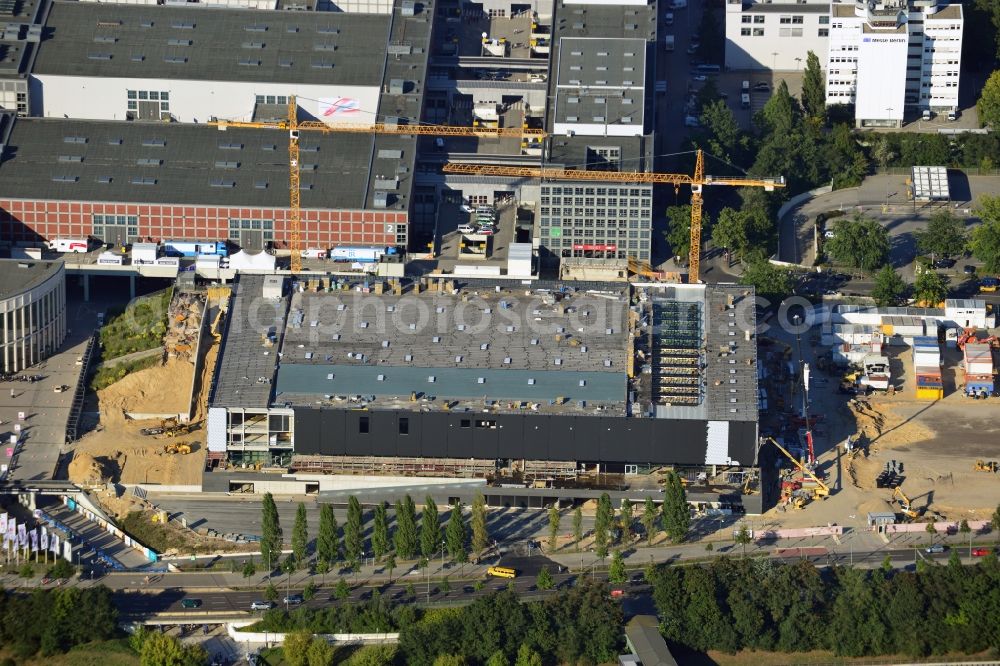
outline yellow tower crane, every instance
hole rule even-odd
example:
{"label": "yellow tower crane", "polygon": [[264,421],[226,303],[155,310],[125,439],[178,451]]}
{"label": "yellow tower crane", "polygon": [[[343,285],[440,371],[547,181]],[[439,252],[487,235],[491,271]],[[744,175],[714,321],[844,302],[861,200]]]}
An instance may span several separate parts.
{"label": "yellow tower crane", "polygon": [[694,175],[683,174],[564,169],[556,167],[522,167],[451,163],[446,164],[442,169],[444,173],[519,177],[555,180],[589,181],[633,183],[673,184],[677,190],[682,185],[690,185],[692,189],[689,268],[689,282],[694,283],[700,280],[700,262],[702,207],[703,203],[702,188],[706,185],[725,185],[739,187],[761,187],[768,191],[786,186],[784,177],[752,178],[716,177],[704,174],[704,158],[702,150],[697,150]]}
{"label": "yellow tower crane", "polygon": [[303,131],[316,131],[324,133],[354,133],[478,137],[502,138],[507,137],[543,138],[548,134],[543,130],[520,127],[496,128],[435,125],[418,125],[383,123],[366,124],[346,123],[329,123],[314,121],[298,121],[297,97],[290,96],[288,102],[288,120],[269,122],[237,121],[220,120],[209,123],[224,131],[231,128],[268,129],[287,130],[289,134],[289,189],[290,193],[289,238],[291,261],[291,271],[296,274],[301,271],[301,247],[300,243],[301,225],[299,134]]}

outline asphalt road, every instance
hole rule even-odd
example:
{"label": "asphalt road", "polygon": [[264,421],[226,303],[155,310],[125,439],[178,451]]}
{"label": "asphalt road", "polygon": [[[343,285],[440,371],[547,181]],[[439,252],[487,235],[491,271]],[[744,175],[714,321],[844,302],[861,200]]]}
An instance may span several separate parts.
{"label": "asphalt road", "polygon": [[[542,598],[552,592],[537,589],[535,577],[543,564],[549,566],[557,590],[587,577],[606,582],[608,573],[599,571],[557,573],[556,564],[541,557],[503,560],[501,564],[514,567],[520,572],[514,580],[494,578],[485,579],[483,589],[476,591],[473,580],[462,580],[461,571],[455,566],[446,592],[440,579],[429,579],[419,574],[413,575],[402,572],[391,584],[354,586],[347,600],[337,600],[332,596],[334,577],[330,576],[313,599],[303,604],[307,607],[319,608],[332,603],[360,602],[371,598],[373,591],[378,590],[383,597],[397,603],[465,603],[488,593],[505,589],[510,584],[525,599]],[[116,606],[126,616],[175,615],[189,623],[201,623],[210,613],[218,616],[232,613],[261,614],[250,610],[250,603],[264,599],[262,591],[227,590],[187,592],[180,587],[134,592],[118,589],[114,595]],[[772,556],[775,560],[792,562],[804,559],[818,566],[841,565],[880,566],[887,556],[893,567],[901,569],[912,568],[918,558],[944,564],[950,555],[949,551],[933,555],[911,549],[858,551],[854,552],[842,548],[835,552],[822,547],[802,548],[787,548]],[[635,603],[646,604],[641,598],[649,595],[650,590],[641,573],[631,572],[629,583],[619,586],[628,597],[636,598]],[[279,592],[279,607],[286,594],[303,594],[301,585],[285,587],[283,577],[275,577],[273,581]],[[201,600],[197,609],[186,609],[180,604],[184,598]],[[125,581],[124,577],[109,577],[104,583],[114,588],[117,580]],[[736,547],[729,547],[731,555],[740,556]],[[407,588],[410,584],[413,588],[411,596]]]}

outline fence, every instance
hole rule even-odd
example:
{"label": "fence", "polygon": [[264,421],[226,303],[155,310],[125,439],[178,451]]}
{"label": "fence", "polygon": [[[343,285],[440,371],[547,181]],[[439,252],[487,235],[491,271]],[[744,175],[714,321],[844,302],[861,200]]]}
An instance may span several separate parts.
{"label": "fence", "polygon": [[[400,633],[374,633],[370,634],[317,634],[322,638],[333,644],[348,645],[395,644],[399,642]],[[227,624],[227,631],[230,638],[238,643],[243,642],[277,644],[284,643],[286,634],[270,632],[249,632],[239,631],[239,629],[254,624],[257,620],[244,621]]]}
{"label": "fence", "polygon": [[[128,546],[139,552],[151,562],[157,562],[160,557],[157,553],[131,537],[101,515],[83,506],[76,500],[67,496],[62,496],[63,503],[69,509],[78,513],[90,521],[96,523],[103,529],[120,540]],[[98,551],[99,559],[102,554],[107,555]]]}

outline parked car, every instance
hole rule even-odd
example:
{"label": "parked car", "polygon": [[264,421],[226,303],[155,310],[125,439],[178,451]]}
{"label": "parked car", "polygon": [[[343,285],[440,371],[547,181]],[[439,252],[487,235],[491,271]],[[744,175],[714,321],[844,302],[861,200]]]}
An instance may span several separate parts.
{"label": "parked car", "polygon": [[990,554],[990,548],[985,548],[980,547],[978,548],[972,548],[972,555],[976,557],[982,557],[986,556]]}
{"label": "parked car", "polygon": [[754,86],[754,91],[761,92],[770,92],[769,84],[765,82],[757,82]]}
{"label": "parked car", "polygon": [[274,603],[270,601],[259,600],[251,602],[251,610],[255,611],[262,610],[268,610],[274,607]]}
{"label": "parked car", "polygon": [[303,603],[305,598],[300,594],[292,594],[283,598],[283,603],[286,605],[298,605]]}
{"label": "parked car", "polygon": [[458,226],[457,231],[462,234],[473,234],[476,230],[474,226],[466,224]]}
{"label": "parked car", "polygon": [[700,127],[700,123],[698,118],[694,116],[685,116],[685,126],[688,127],[696,128]]}
{"label": "parked car", "polygon": [[956,262],[954,259],[948,258],[945,258],[934,261],[934,268],[950,268],[954,266]]}
{"label": "parked car", "polygon": [[201,607],[202,603],[202,599],[192,598],[186,598],[181,601],[182,608],[189,609],[195,609]]}
{"label": "parked car", "polygon": [[966,275],[974,275],[976,272],[976,267],[972,265],[965,265],[963,268],[963,273]]}
{"label": "parked car", "polygon": [[945,552],[945,546],[941,544],[936,544],[925,548],[925,552],[929,554],[940,553]]}
{"label": "parked car", "polygon": [[950,121],[956,121],[958,117],[958,111],[956,110],[950,110],[947,114],[947,120]]}

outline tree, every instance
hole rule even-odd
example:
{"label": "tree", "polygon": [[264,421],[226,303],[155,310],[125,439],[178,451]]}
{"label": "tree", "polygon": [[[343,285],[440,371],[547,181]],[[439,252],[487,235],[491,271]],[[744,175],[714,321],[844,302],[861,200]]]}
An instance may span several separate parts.
{"label": "tree", "polygon": [[333,647],[324,639],[317,637],[310,642],[307,653],[307,660],[308,666],[331,666],[334,662],[335,651]]}
{"label": "tree", "polygon": [[825,246],[826,253],[838,261],[856,268],[867,270],[874,270],[885,264],[889,255],[890,244],[887,230],[874,220],[858,215],[851,219],[840,219],[834,225],[834,237],[827,240]]}
{"label": "tree", "polygon": [[395,507],[396,521],[396,529],[394,535],[394,544],[397,555],[403,559],[412,559],[416,553],[418,541],[416,523],[415,506],[411,497],[407,494],[401,502],[397,502]]}
{"label": "tree", "polygon": [[880,135],[873,141],[871,151],[872,157],[878,166],[883,169],[887,168],[893,161],[897,155],[893,148],[893,145],[885,135]]}
{"label": "tree", "polygon": [[651,545],[658,531],[658,512],[655,504],[652,498],[647,496],[645,500],[642,521],[647,537],[648,544]]}
{"label": "tree", "polygon": [[389,538],[387,512],[385,502],[379,501],[376,505],[374,512],[374,525],[371,539],[373,554],[380,562],[384,555],[388,552],[389,546]]}
{"label": "tree", "polygon": [[467,559],[466,543],[468,536],[465,522],[460,501],[456,501],[451,508],[449,518],[446,529],[446,541],[449,554],[453,561],[460,563],[465,563]]}
{"label": "tree", "polygon": [[943,277],[935,271],[929,269],[924,271],[916,277],[913,295],[918,304],[924,303],[929,307],[933,307],[945,299],[948,291]]}
{"label": "tree", "polygon": [[975,257],[984,263],[984,272],[993,273],[1000,273],[1000,197],[983,196],[978,207],[978,211],[983,223],[973,229],[971,234],[970,247]]}
{"label": "tree", "polygon": [[826,100],[825,87],[819,59],[815,53],[810,50],[807,55],[802,85],[801,102],[806,115],[821,121],[825,120],[826,110]]}
{"label": "tree", "polygon": [[900,305],[907,288],[906,284],[896,271],[891,265],[887,264],[876,274],[872,295],[877,305],[884,307]]}
{"label": "tree", "polygon": [[308,666],[308,650],[313,639],[312,635],[308,630],[300,629],[286,633],[283,645],[283,650],[284,662],[292,666]]}
{"label": "tree", "polygon": [[935,539],[937,532],[936,528],[933,522],[930,522],[926,524],[925,530],[930,536],[933,544]]}
{"label": "tree", "polygon": [[980,97],[977,103],[977,108],[979,120],[982,126],[991,128],[995,130],[1000,130],[1000,70],[996,70],[990,76],[983,87]]}
{"label": "tree", "polygon": [[265,599],[272,602],[277,600],[279,596],[278,590],[273,583],[269,583],[265,591]]}
{"label": "tree", "polygon": [[991,517],[991,527],[998,540],[1000,540],[1000,504],[998,504],[997,508],[994,512]]}
{"label": "tree", "polygon": [[758,122],[768,134],[782,136],[793,136],[793,131],[800,123],[801,110],[797,102],[790,94],[786,83],[783,79],[775,88],[773,93],[758,116]]}
{"label": "tree", "polygon": [[687,536],[690,525],[690,510],[686,498],[686,492],[679,476],[676,472],[671,471],[666,474],[664,493],[664,500],[662,506],[663,522],[664,528],[669,538],[676,543],[683,541]]}
{"label": "tree", "polygon": [[437,656],[433,662],[432,666],[466,666],[467,662],[463,656],[451,654],[442,654]]}
{"label": "tree", "polygon": [[282,533],[277,510],[272,494],[267,492],[262,499],[262,513],[260,551],[268,566],[273,568],[277,563],[281,553]]}
{"label": "tree", "polygon": [[250,578],[256,574],[256,567],[254,563],[252,558],[246,561],[245,561],[242,567],[242,574],[244,578]]}
{"label": "tree", "polygon": [[607,557],[609,542],[609,531],[612,526],[613,520],[613,508],[611,504],[610,496],[606,493],[602,493],[598,500],[595,518],[594,537],[594,542],[595,554],[602,560]]}
{"label": "tree", "polygon": [[317,586],[311,579],[305,586],[303,590],[303,597],[305,601],[309,601],[315,597],[317,590]]}
{"label": "tree", "polygon": [[502,649],[497,649],[485,663],[485,666],[510,666],[510,663],[505,653]]}
{"label": "tree", "polygon": [[485,499],[482,493],[477,491],[472,504],[471,529],[472,533],[471,543],[472,551],[476,554],[477,560],[481,553],[485,550],[489,543],[489,537],[487,523],[487,513]]}
{"label": "tree", "polygon": [[622,554],[620,550],[615,550],[612,556],[612,559],[609,570],[609,582],[616,584],[626,583],[627,579],[627,573],[623,559]]}
{"label": "tree", "polygon": [[633,524],[634,520],[633,509],[633,503],[626,498],[621,501],[620,516],[620,520],[623,537],[623,541],[627,543],[631,541],[633,532]]}
{"label": "tree", "polygon": [[788,271],[772,264],[765,257],[759,256],[752,259],[740,279],[741,284],[754,286],[758,296],[778,302],[790,293],[792,288],[792,279]]}
{"label": "tree", "polygon": [[724,249],[729,252],[741,253],[747,249],[751,244],[748,214],[736,209],[725,207],[720,211],[718,220],[712,228],[711,237],[713,244]]}
{"label": "tree", "polygon": [[421,516],[420,545],[420,552],[424,557],[429,558],[436,552],[441,542],[439,519],[437,507],[432,497],[428,494],[425,499],[425,504]]}
{"label": "tree", "polygon": [[746,524],[742,524],[734,536],[734,542],[738,545],[742,546],[743,556],[746,557],[746,546],[751,543],[752,540],[750,532]]}
{"label": "tree", "polygon": [[703,106],[699,120],[706,133],[707,149],[710,153],[733,163],[738,163],[742,162],[748,150],[749,136],[741,128],[728,104],[716,95]]}
{"label": "tree", "polygon": [[665,238],[668,243],[675,258],[686,260],[690,253],[690,239],[691,205],[681,205],[668,207],[666,212],[667,222],[667,229],[665,233]]}
{"label": "tree", "polygon": [[333,593],[334,598],[341,600],[347,599],[350,595],[350,587],[344,578],[339,578]]}
{"label": "tree", "polygon": [[300,502],[297,507],[295,520],[293,525],[292,540],[292,548],[296,562],[300,565],[306,563],[308,541],[307,520],[306,508],[304,503]]}
{"label": "tree", "polygon": [[322,576],[323,583],[325,586],[325,579],[326,575],[330,572],[331,568],[330,562],[321,558],[318,558],[315,565],[315,572],[318,573]]}
{"label": "tree", "polygon": [[344,532],[344,545],[346,558],[352,562],[359,562],[364,552],[363,521],[363,511],[359,501],[355,496],[350,496],[348,502],[347,517]]}
{"label": "tree", "polygon": [[536,585],[539,590],[548,590],[552,588],[554,584],[554,582],[547,566],[543,566],[539,572],[536,579]]}
{"label": "tree", "polygon": [[392,574],[397,565],[394,554],[390,554],[386,560],[386,565],[385,565],[388,570],[388,576],[391,583],[392,580]]}
{"label": "tree", "polygon": [[573,516],[573,527],[574,545],[577,551],[579,549],[579,544],[583,537],[583,523],[582,508],[578,506],[575,510]]}
{"label": "tree", "polygon": [[319,560],[332,564],[339,559],[339,529],[332,505],[323,503],[320,510],[320,517],[319,528],[316,545],[316,552]]}
{"label": "tree", "polygon": [[143,641],[140,653],[140,666],[202,666],[207,660],[208,656],[204,648],[196,644],[184,645],[174,637],[158,632],[149,632]]}
{"label": "tree", "polygon": [[931,255],[933,261],[939,256],[946,257],[957,255],[964,251],[966,244],[965,226],[963,221],[955,217],[950,210],[944,209],[933,214],[930,219],[925,230],[916,234],[917,244],[921,252]]}
{"label": "tree", "polygon": [[541,655],[530,647],[527,643],[522,643],[518,650],[514,666],[543,666],[543,661]]}
{"label": "tree", "polygon": [[550,551],[554,552],[557,548],[557,542],[560,526],[561,515],[557,504],[553,504],[550,508],[548,514],[549,539],[548,544]]}

